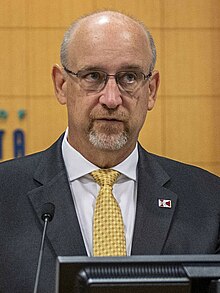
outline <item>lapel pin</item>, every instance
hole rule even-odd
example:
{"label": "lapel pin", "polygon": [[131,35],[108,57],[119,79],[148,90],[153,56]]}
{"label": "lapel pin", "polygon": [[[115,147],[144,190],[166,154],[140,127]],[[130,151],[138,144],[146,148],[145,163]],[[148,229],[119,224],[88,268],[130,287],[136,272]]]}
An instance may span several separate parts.
{"label": "lapel pin", "polygon": [[172,203],[171,200],[167,199],[158,199],[158,206],[162,208],[171,208],[172,207]]}

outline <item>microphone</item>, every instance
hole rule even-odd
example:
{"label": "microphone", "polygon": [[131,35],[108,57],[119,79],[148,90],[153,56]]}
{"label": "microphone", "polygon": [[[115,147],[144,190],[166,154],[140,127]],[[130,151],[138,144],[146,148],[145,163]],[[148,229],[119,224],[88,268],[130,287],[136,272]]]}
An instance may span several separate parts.
{"label": "microphone", "polygon": [[48,223],[51,222],[54,216],[55,210],[55,206],[54,204],[49,202],[50,203],[45,203],[42,207],[41,215],[41,219],[44,221],[44,225],[43,232],[42,236],[40,249],[38,263],[36,275],[34,289],[34,293],[37,293],[39,281],[40,272],[44,246],[45,239],[47,227]]}

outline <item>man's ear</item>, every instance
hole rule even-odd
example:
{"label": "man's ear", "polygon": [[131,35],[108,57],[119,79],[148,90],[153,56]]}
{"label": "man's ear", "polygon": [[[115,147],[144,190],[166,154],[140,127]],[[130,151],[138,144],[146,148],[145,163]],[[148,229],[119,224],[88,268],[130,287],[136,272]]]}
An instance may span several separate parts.
{"label": "man's ear", "polygon": [[149,88],[148,105],[148,109],[149,111],[152,110],[155,104],[157,97],[157,92],[159,87],[160,79],[159,72],[155,70],[156,71],[153,71],[152,75],[149,82]]}
{"label": "man's ear", "polygon": [[66,83],[65,74],[60,66],[56,64],[56,65],[53,66],[52,71],[52,76],[54,87],[55,93],[58,100],[60,104],[65,105],[67,101],[66,96]]}

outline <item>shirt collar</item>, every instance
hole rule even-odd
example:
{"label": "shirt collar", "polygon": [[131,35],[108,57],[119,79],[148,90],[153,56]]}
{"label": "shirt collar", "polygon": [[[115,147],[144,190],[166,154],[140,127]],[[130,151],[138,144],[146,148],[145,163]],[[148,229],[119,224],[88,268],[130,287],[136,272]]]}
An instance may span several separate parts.
{"label": "shirt collar", "polygon": [[[72,181],[88,174],[95,170],[100,169],[95,165],[93,164],[84,157],[76,150],[70,145],[67,139],[68,133],[68,127],[67,129],[64,136],[62,144],[62,153],[64,161],[70,181]],[[118,171],[122,174],[135,181],[136,181],[137,176],[136,172],[138,159],[138,152],[137,143],[135,147],[135,148],[131,154],[123,161],[119,164],[111,168]]]}

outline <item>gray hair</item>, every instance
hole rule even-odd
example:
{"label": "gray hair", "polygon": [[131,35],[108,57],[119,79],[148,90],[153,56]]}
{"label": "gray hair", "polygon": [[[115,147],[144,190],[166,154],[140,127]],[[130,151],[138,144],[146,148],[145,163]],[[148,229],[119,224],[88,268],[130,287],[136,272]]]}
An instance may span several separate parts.
{"label": "gray hair", "polygon": [[61,64],[66,67],[68,67],[68,46],[71,40],[72,35],[78,25],[80,24],[81,20],[82,20],[90,16],[101,14],[106,12],[107,13],[113,13],[128,17],[129,18],[134,21],[141,26],[145,33],[149,42],[150,47],[152,55],[152,59],[150,65],[149,71],[151,71],[154,69],[156,62],[157,53],[156,52],[156,48],[153,37],[152,36],[150,32],[143,22],[142,22],[138,20],[133,17],[121,13],[117,11],[113,11],[107,10],[109,11],[100,11],[85,15],[81,17],[72,23],[65,33],[63,39],[61,46],[60,55]]}

